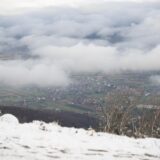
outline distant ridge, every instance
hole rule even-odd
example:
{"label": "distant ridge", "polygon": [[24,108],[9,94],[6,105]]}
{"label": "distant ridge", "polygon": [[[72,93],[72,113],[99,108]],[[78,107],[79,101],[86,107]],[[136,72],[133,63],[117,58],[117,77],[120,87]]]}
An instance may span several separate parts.
{"label": "distant ridge", "polygon": [[31,121],[37,120],[46,122],[48,122],[46,123],[55,121],[59,123],[60,125],[68,127],[84,128],[88,128],[91,127],[95,129],[99,128],[98,127],[98,119],[95,118],[87,114],[81,114],[72,112],[64,111],[46,110],[42,110],[26,108],[22,107],[8,106],[0,106],[0,108],[1,114],[5,114],[7,113],[12,114],[17,117],[20,123],[33,122]]}

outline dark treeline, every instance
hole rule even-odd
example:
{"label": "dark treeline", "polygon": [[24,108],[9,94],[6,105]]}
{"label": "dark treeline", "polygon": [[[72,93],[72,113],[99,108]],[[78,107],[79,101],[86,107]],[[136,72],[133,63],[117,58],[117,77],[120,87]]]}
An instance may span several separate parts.
{"label": "dark treeline", "polygon": [[53,122],[53,121],[57,122],[62,126],[70,127],[83,128],[87,129],[87,128],[91,127],[95,129],[97,129],[99,123],[97,119],[87,114],[81,114],[72,112],[64,111],[46,110],[31,109],[27,108],[11,106],[0,106],[1,115],[2,114],[4,114],[8,113],[13,115],[17,117],[18,118],[20,123],[33,122],[31,121],[37,120],[47,122]]}

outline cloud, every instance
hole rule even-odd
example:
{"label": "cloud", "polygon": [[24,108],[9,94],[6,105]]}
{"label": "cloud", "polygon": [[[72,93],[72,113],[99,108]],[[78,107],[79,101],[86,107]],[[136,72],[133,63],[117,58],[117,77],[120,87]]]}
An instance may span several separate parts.
{"label": "cloud", "polygon": [[27,61],[26,62],[22,61],[12,61],[6,63],[0,64],[0,72],[1,76],[0,79],[1,83],[6,85],[7,84],[14,86],[19,87],[27,85],[34,85],[43,87],[52,86],[64,86],[68,84],[70,80],[68,78],[65,73],[61,70],[57,68],[53,65],[49,65],[38,63]]}
{"label": "cloud", "polygon": [[[22,7],[26,7],[25,11],[16,13],[10,12],[10,14],[0,15],[0,82],[4,84],[24,86],[22,85],[53,86],[63,86],[69,84],[72,80],[71,75],[75,73],[94,73],[101,72],[107,74],[126,71],[159,71],[160,69],[159,61],[160,55],[160,29],[159,31],[160,25],[160,3],[151,1],[141,1],[141,3],[125,1],[120,2],[102,1],[98,2],[94,1],[95,4],[90,7],[88,4],[92,2],[88,0],[86,5],[83,0],[79,1],[52,1],[39,1],[39,5],[36,1],[21,1],[21,3],[17,0],[13,7],[13,8]],[[7,3],[2,0],[2,7]]]}

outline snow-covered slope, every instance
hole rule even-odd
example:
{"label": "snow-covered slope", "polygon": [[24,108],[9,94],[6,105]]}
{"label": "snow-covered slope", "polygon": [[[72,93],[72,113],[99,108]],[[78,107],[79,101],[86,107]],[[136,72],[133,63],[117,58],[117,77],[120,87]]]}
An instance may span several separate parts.
{"label": "snow-covered slope", "polygon": [[36,121],[32,123],[19,124],[17,119],[13,116],[8,114],[0,117],[0,160],[51,160],[55,159],[62,160],[127,160],[125,159],[134,160],[160,160],[160,140],[151,138],[141,139],[136,139],[130,138],[123,136],[118,136],[110,134],[101,133],[97,133],[91,130],[87,131],[83,129],[68,128],[62,127],[54,123],[47,124],[42,122]]}

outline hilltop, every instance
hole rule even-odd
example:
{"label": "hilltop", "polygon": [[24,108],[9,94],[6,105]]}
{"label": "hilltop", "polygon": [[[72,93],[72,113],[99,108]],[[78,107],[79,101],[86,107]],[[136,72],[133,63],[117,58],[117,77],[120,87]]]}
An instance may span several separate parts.
{"label": "hilltop", "polygon": [[76,160],[90,160],[88,159],[97,160],[97,159],[104,160],[108,159],[111,160],[160,160],[160,140],[151,138],[142,139],[138,139],[130,138],[123,136],[119,136],[98,132],[96,133],[93,129],[88,130],[62,127],[55,123],[46,123],[38,121],[31,123],[20,124],[14,116],[7,114],[0,117],[0,130],[4,132],[0,132],[0,154],[1,160],[29,160],[27,159],[34,160],[38,159],[41,160],[51,160],[55,159],[62,160]]}

